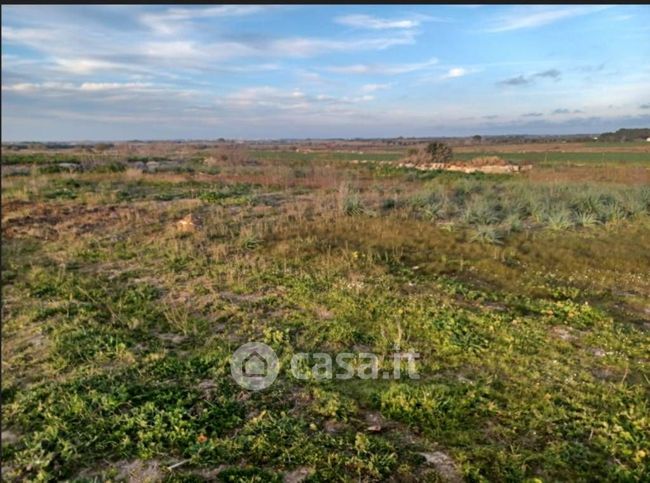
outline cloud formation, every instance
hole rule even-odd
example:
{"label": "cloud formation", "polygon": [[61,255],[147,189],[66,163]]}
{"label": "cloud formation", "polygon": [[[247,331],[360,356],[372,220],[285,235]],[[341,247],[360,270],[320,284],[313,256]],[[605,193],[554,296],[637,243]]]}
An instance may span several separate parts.
{"label": "cloud formation", "polygon": [[506,86],[518,86],[530,84],[532,81],[528,78],[524,77],[523,75],[519,75],[519,76],[514,77],[503,80],[498,82],[498,84]]}
{"label": "cloud formation", "polygon": [[423,22],[432,21],[445,21],[443,19],[426,15],[417,15],[406,18],[387,19],[365,14],[355,14],[342,16],[335,18],[335,22],[341,25],[362,29],[379,30],[402,29],[412,29],[420,26]]}
{"label": "cloud formation", "polygon": [[331,66],[326,68],[327,71],[342,74],[362,74],[391,75],[404,74],[419,71],[436,65],[438,62],[438,58],[431,58],[423,62],[396,64],[357,64],[338,66]]}
{"label": "cloud formation", "polygon": [[[101,6],[2,6],[2,137],[28,139],[41,134],[51,139],[92,138],[219,137],[365,135],[412,135],[421,133],[481,132],[484,126],[504,130],[523,125],[530,129],[576,129],[584,119],[582,130],[598,125],[627,116],[636,123],[641,109],[647,109],[647,87],[650,81],[637,38],[650,19],[648,8],[625,6],[636,17],[625,22],[610,22],[611,12],[599,14],[596,8],[579,6],[450,8],[441,6],[352,6],[283,6],[237,5],[189,6],[123,5]],[[627,53],[623,56],[611,56],[609,48],[593,48],[600,43]],[[499,34],[485,32],[485,26],[498,29]],[[569,106],[579,105],[583,112]]]}
{"label": "cloud formation", "polygon": [[491,26],[486,29],[489,32],[503,32],[524,29],[536,28],[554,23],[569,18],[591,14],[609,8],[608,6],[527,6],[523,7],[516,7],[509,13],[498,17],[493,20]]}
{"label": "cloud formation", "polygon": [[555,115],[568,114],[573,114],[582,113],[583,111],[578,109],[570,110],[572,109],[563,108],[559,108],[552,111],[551,114]]}
{"label": "cloud formation", "polygon": [[466,69],[461,67],[455,67],[450,69],[449,69],[445,75],[443,77],[444,79],[448,79],[462,77],[468,74],[470,72]]}
{"label": "cloud formation", "polygon": [[506,86],[522,86],[532,84],[536,78],[548,78],[556,80],[556,81],[560,79],[561,73],[558,69],[550,69],[534,73],[528,76],[520,75],[503,80],[498,82],[499,85]]}

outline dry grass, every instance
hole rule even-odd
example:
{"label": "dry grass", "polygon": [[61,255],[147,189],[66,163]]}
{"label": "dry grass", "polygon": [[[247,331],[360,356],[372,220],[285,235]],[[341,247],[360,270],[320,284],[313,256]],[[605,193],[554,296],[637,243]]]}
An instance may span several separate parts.
{"label": "dry grass", "polygon": [[526,173],[526,177],[531,181],[536,182],[593,182],[616,183],[628,185],[650,185],[650,168],[646,167],[624,166],[555,166],[542,169],[536,168]]}

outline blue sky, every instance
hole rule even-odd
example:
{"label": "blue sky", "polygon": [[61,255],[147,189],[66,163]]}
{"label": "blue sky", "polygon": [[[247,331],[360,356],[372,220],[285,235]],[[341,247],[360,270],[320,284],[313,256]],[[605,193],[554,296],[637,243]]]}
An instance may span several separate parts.
{"label": "blue sky", "polygon": [[2,6],[2,140],[81,140],[164,139],[424,136],[521,133],[539,134],[599,132],[624,127],[650,127],[650,7],[641,5],[603,6],[446,6],[442,5],[378,6],[367,5],[345,6]]}

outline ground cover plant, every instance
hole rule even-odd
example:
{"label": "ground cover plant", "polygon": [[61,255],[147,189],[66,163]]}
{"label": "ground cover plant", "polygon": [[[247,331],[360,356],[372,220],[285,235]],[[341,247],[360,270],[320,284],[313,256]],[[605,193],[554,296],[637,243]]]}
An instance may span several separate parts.
{"label": "ground cover plant", "polygon": [[[178,144],[160,147],[104,147],[101,153],[64,152],[86,166],[78,172],[33,169],[69,161],[47,150],[12,154],[7,164],[31,166],[28,174],[2,177],[2,420],[2,478],[8,481],[459,481],[647,481],[650,477],[650,358],[650,197],[647,153],[631,151],[611,158],[617,177],[574,179],[585,152],[563,153],[551,163],[534,146],[518,155],[536,165],[530,174],[492,175],[413,170],[396,166],[406,150],[344,151],[315,146],[311,152],[282,149],[203,148]],[[396,347],[420,352],[417,380],[296,381],[287,371],[288,360],[297,352],[373,352],[387,359]],[[274,348],[283,365],[278,379],[267,391],[247,392],[230,378],[230,356],[240,344],[260,340]],[[147,169],[149,163],[175,162],[171,170]],[[492,150],[510,161],[511,145]],[[474,151],[454,149],[454,156],[478,156]]]}

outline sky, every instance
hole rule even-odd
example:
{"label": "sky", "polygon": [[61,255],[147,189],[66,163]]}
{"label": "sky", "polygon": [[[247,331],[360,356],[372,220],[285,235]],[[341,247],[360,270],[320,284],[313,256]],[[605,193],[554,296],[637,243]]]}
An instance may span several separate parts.
{"label": "sky", "polygon": [[427,136],[596,133],[626,127],[650,127],[650,7],[642,5],[596,6],[574,5],[522,6],[371,5],[289,6],[217,5],[28,6],[2,6],[2,141],[55,141],[157,139],[247,139]]}

